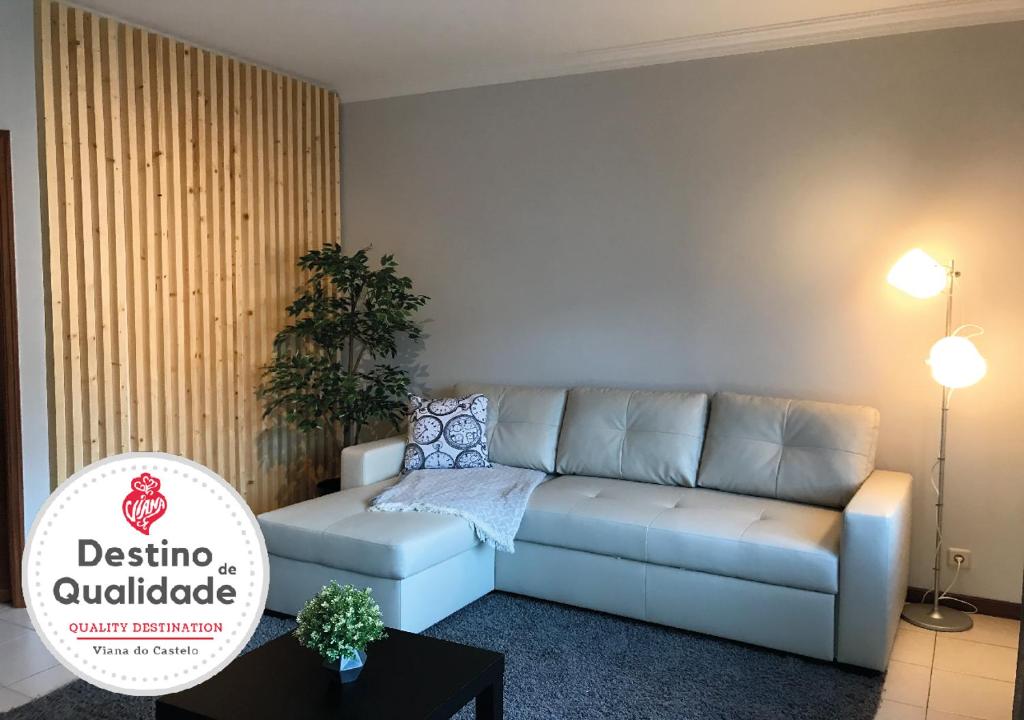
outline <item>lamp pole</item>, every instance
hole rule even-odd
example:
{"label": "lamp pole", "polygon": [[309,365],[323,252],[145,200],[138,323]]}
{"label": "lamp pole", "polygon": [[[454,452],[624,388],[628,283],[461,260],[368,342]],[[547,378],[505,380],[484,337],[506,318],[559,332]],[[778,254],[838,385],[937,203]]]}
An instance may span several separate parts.
{"label": "lamp pole", "polygon": [[[939,448],[936,508],[936,527],[935,554],[933,568],[934,575],[933,584],[933,606],[932,617],[940,617],[940,608],[939,604],[940,594],[941,555],[943,543],[942,533],[947,430],[949,409],[950,389],[943,385],[942,390],[942,402],[940,432],[940,444]],[[945,331],[944,337],[949,337],[952,331],[952,319],[953,297],[956,274],[955,269],[955,261],[951,260],[949,271],[949,280],[947,293]]]}
{"label": "lamp pole", "polygon": [[[959,610],[940,606],[940,592],[941,559],[943,543],[942,533],[947,431],[950,394],[950,388],[943,385],[938,464],[935,550],[933,572],[932,602],[928,604],[924,603],[907,603],[902,614],[903,618],[912,624],[931,630],[945,632],[960,632],[972,628],[973,621],[969,614]],[[951,260],[948,270],[948,281],[946,310],[945,337],[949,337],[953,331],[952,322],[953,297],[955,280],[959,273],[955,269],[955,262]]]}

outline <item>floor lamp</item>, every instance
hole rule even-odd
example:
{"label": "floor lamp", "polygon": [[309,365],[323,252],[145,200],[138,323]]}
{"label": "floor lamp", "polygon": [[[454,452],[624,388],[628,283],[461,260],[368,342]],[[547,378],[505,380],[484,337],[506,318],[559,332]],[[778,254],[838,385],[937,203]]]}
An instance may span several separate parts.
{"label": "floor lamp", "polygon": [[[969,338],[984,332],[978,326],[967,325],[954,329],[952,325],[953,298],[955,281],[960,274],[952,261],[945,266],[918,249],[913,249],[904,255],[893,267],[888,276],[888,283],[914,297],[927,298],[946,292],[946,312],[945,335],[932,346],[928,360],[933,377],[942,387],[942,398],[939,454],[937,459],[936,510],[936,529],[933,585],[931,603],[907,603],[901,616],[912,624],[935,631],[958,632],[970,629],[974,623],[969,614],[952,608],[941,606],[940,573],[943,539],[942,535],[947,429],[950,398],[953,390],[975,384],[985,375],[988,365]],[[960,331],[974,328],[974,333],[959,336]]]}

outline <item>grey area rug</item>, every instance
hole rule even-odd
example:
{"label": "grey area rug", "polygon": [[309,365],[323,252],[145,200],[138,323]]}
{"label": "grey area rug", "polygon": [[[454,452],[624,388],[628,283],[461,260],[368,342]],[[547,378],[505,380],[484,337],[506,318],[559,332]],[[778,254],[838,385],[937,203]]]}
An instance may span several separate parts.
{"label": "grey area rug", "polygon": [[[873,720],[878,704],[884,677],[778,652],[594,612],[503,593],[492,593],[425,631],[427,635],[499,651],[506,655],[505,715],[508,720],[568,720],[606,718],[696,720]],[[117,695],[78,681],[3,716],[18,720],[30,718],[152,719],[154,699]],[[292,629],[294,622],[265,615],[247,650]],[[474,717],[469,706],[456,716],[461,720]]]}
{"label": "grey area rug", "polygon": [[[131,696],[107,691],[80,680],[76,680],[59,689],[6,713],[0,713],[0,717],[11,720],[152,720],[155,716],[155,698]],[[243,652],[247,652],[293,629],[296,625],[293,620],[265,614]]]}
{"label": "grey area rug", "polygon": [[[427,630],[427,635],[496,650],[506,655],[505,708],[508,720],[577,720],[599,718],[698,720],[874,720],[884,676],[734,642],[586,610],[502,593],[492,593]],[[465,709],[457,718],[472,718]]]}

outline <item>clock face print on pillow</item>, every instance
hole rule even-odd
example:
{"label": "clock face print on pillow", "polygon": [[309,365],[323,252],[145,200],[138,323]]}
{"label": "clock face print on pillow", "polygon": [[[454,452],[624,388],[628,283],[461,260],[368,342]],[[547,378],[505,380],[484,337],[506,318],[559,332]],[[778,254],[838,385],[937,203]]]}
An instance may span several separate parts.
{"label": "clock face print on pillow", "polygon": [[489,467],[486,436],[486,428],[488,401],[486,395],[475,394],[460,398],[428,399],[410,395],[411,407],[409,422],[408,441],[403,460],[403,473],[424,469],[455,469]]}

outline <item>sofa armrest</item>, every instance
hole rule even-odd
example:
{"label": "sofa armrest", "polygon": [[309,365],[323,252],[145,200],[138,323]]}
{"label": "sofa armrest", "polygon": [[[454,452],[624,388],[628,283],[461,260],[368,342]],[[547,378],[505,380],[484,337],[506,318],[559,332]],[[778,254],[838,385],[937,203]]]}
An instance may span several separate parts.
{"label": "sofa armrest", "polygon": [[395,476],[400,472],[406,443],[405,436],[395,436],[389,438],[355,445],[344,448],[341,454],[341,488],[345,489],[369,485]]}
{"label": "sofa armrest", "polygon": [[837,661],[878,670],[885,670],[906,597],[911,521],[912,477],[905,473],[875,470],[867,479],[844,510],[839,563],[839,582],[837,636]]}

